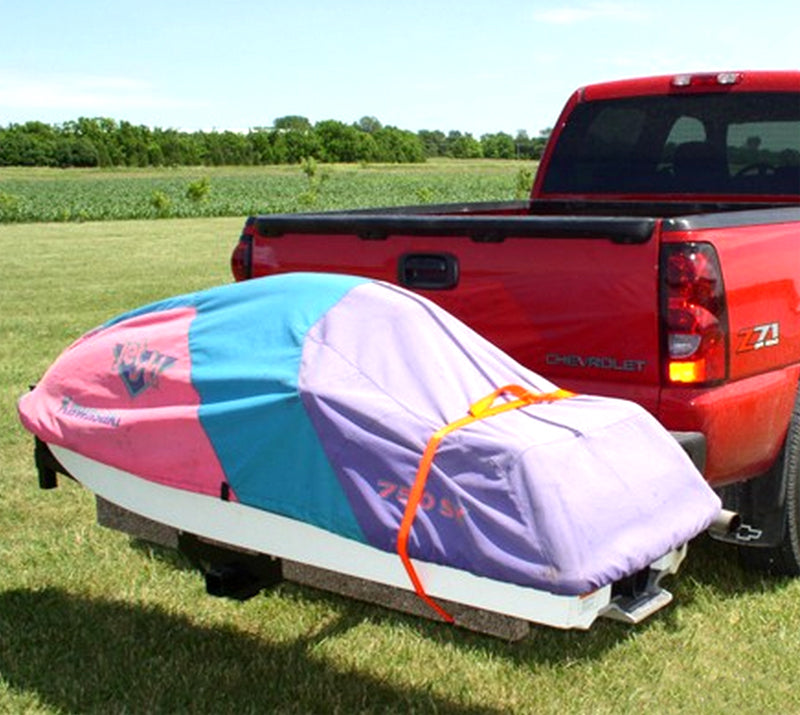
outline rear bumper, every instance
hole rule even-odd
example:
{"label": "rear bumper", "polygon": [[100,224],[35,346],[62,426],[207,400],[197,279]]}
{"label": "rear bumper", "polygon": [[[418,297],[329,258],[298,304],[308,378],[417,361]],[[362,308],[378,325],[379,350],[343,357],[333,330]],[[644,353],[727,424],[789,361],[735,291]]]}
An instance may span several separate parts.
{"label": "rear bumper", "polygon": [[705,471],[707,451],[707,444],[705,435],[701,432],[689,431],[671,431],[670,433],[682,447],[701,474]]}
{"label": "rear bumper", "polygon": [[750,479],[769,470],[778,456],[785,437],[794,405],[800,377],[800,364],[783,369],[776,370],[716,386],[703,388],[671,387],[662,389],[656,419],[669,430],[703,433],[707,447],[706,464],[703,473],[707,481],[715,488],[734,482]]}

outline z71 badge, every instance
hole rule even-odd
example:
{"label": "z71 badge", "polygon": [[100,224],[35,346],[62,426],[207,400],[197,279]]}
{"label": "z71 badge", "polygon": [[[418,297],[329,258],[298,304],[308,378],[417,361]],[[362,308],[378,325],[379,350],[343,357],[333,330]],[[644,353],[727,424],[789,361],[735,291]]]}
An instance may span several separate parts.
{"label": "z71 badge", "polygon": [[740,330],[737,335],[739,339],[736,353],[743,353],[779,345],[780,339],[779,322],[775,322],[766,324]]}

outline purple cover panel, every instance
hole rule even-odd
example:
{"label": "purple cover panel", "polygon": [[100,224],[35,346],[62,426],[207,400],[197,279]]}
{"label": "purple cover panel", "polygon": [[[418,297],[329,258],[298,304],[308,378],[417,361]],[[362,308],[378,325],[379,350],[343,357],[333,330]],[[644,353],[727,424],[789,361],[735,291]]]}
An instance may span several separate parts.
{"label": "purple cover panel", "polygon": [[[720,510],[720,502],[676,442],[649,414],[631,402],[588,396],[575,397],[507,412],[467,426],[446,437],[438,450],[412,530],[409,551],[413,558],[454,566],[486,577],[571,595],[588,592],[639,570],[704,530]],[[300,377],[302,398],[369,543],[393,552],[405,504],[427,441],[436,430],[466,415],[470,405],[504,384],[519,384],[534,392],[552,392],[557,386],[521,366],[456,319],[423,298],[387,284],[367,283],[352,290],[307,334]]]}

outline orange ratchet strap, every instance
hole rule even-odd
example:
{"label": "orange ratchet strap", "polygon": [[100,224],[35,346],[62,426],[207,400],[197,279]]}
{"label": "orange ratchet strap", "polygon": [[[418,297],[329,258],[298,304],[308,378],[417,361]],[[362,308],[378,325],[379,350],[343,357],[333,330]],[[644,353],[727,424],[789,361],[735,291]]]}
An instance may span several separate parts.
{"label": "orange ratchet strap", "polygon": [[[546,403],[575,396],[575,393],[560,389],[547,393],[533,393],[518,385],[511,384],[500,388],[473,404],[465,416],[441,428],[433,434],[428,443],[421,459],[414,483],[411,489],[397,537],[397,551],[418,596],[447,622],[453,623],[454,618],[428,596],[408,555],[407,546],[411,528],[420,502],[423,496],[428,475],[439,445],[444,437],[462,427],[498,414],[535,404]],[[515,399],[495,404],[497,398],[507,394],[512,395]]]}

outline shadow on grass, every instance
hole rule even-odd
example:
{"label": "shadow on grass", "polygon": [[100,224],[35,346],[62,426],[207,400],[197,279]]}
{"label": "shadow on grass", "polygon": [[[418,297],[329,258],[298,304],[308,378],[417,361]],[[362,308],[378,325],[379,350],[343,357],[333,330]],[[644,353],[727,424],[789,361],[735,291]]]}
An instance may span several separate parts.
{"label": "shadow on grass", "polygon": [[335,637],[366,621],[379,626],[387,626],[387,632],[404,629],[415,633],[428,642],[443,647],[445,652],[456,651],[468,657],[477,653],[493,660],[500,659],[525,668],[528,674],[535,673],[539,666],[554,668],[597,662],[624,642],[637,637],[652,625],[653,620],[634,626],[600,618],[587,630],[564,630],[532,623],[529,635],[521,640],[509,642],[502,639],[425,618],[396,611],[389,608],[366,603],[316,588],[287,582],[279,587],[283,593],[308,603],[321,602],[344,616],[330,625],[324,637]]}
{"label": "shadow on grass", "polygon": [[[678,615],[680,609],[690,608],[695,601],[711,599],[718,603],[745,595],[778,592],[791,584],[792,579],[772,577],[740,567],[736,547],[717,542],[704,534],[691,542],[687,560],[676,576],[666,579],[663,585],[675,595],[672,604],[638,625],[629,625],[600,618],[587,631],[558,629],[533,625],[529,636],[522,641],[508,643],[498,639],[374,606],[351,606],[365,609],[371,622],[393,624],[403,623],[431,640],[457,649],[484,652],[494,657],[502,657],[518,664],[552,666],[597,661],[624,642],[641,636],[653,627],[677,632],[681,627]],[[292,585],[304,599],[337,599],[345,604],[353,602],[345,598],[314,589]]]}
{"label": "shadow on grass", "polygon": [[[336,611],[344,615],[324,630],[324,638],[335,637],[368,619],[372,623],[411,629],[430,641],[463,651],[480,651],[529,665],[539,663],[553,665],[595,660],[633,634],[633,629],[622,624],[599,619],[589,631],[567,631],[533,624],[531,634],[523,640],[510,643],[496,637],[482,634],[421,617],[408,614],[310,586],[284,581],[278,587],[285,594],[309,603],[336,604]],[[172,549],[133,538],[130,546],[145,556],[159,561],[177,570],[195,572],[199,580],[203,576],[184,556]]]}
{"label": "shadow on grass", "polygon": [[44,704],[64,713],[118,712],[139,713],[174,712],[224,713],[272,712],[496,712],[489,708],[467,708],[421,689],[391,683],[368,674],[338,670],[314,652],[315,644],[353,626],[346,615],[322,633],[286,644],[270,644],[233,628],[200,626],[157,608],[122,602],[88,599],[53,588],[40,591],[17,590],[0,594],[0,676],[15,691],[35,694]]}
{"label": "shadow on grass", "polygon": [[[675,627],[675,610],[692,605],[702,591],[705,598],[722,600],[747,594],[773,592],[784,587],[790,580],[772,577],[740,567],[736,547],[715,541],[703,533],[691,542],[687,558],[677,576],[667,578],[663,585],[674,594],[675,600],[671,606],[635,627],[598,618],[589,631],[565,631],[543,626],[533,626],[530,636],[523,641],[509,644],[497,639],[358,601],[314,588],[286,583],[281,588],[293,590],[302,600],[337,601],[340,610],[354,615],[354,624],[367,617],[374,622],[395,625],[399,623],[416,630],[431,640],[446,642],[454,647],[478,648],[519,661],[554,664],[598,659],[608,650],[657,623]],[[184,557],[172,549],[161,547],[133,538],[130,546],[151,558],[155,558],[179,570],[195,571],[194,566]]]}
{"label": "shadow on grass", "polygon": [[[54,588],[39,591],[17,590],[0,593],[0,677],[13,691],[34,696],[45,705],[63,713],[121,712],[138,713],[171,712],[425,712],[494,713],[493,708],[469,708],[424,686],[411,686],[330,662],[316,646],[346,633],[366,621],[396,629],[411,629],[430,642],[466,653],[476,653],[532,667],[598,662],[617,646],[654,628],[680,629],[677,609],[688,608],[695,599],[734,599],[742,594],[779,591],[788,581],[768,579],[739,568],[734,550],[702,537],[692,544],[688,561],[681,573],[666,586],[676,595],[676,604],[636,627],[600,620],[588,631],[565,631],[535,626],[527,639],[513,644],[290,583],[280,586],[286,596],[308,601],[336,602],[337,617],[313,635],[277,644],[227,626],[203,626],[157,607],[107,599],[91,599]],[[150,556],[166,558],[168,553],[157,550]],[[186,566],[180,559],[173,564],[178,569]]]}
{"label": "shadow on grass", "polygon": [[[470,712],[461,705],[432,695],[426,688],[415,691],[357,671],[341,672],[313,652],[317,644],[344,634],[364,622],[413,630],[428,641],[467,653],[476,652],[530,667],[596,662],[624,642],[641,636],[652,628],[679,630],[678,609],[690,608],[695,601],[710,598],[722,601],[750,593],[764,593],[781,589],[788,580],[769,578],[741,569],[735,549],[702,536],[692,542],[687,560],[679,574],[664,584],[675,596],[675,603],[636,627],[600,619],[587,631],[567,631],[534,626],[526,639],[512,643],[288,582],[279,587],[286,596],[308,602],[334,603],[339,616],[314,635],[285,644],[272,644],[232,629],[200,627],[181,617],[144,605],[80,598],[54,589],[38,593],[15,591],[0,596],[0,673],[14,688],[35,692],[45,701],[66,712],[106,711],[111,702],[130,712],[172,711],[239,712],[278,710],[291,712],[372,711]],[[178,552],[133,539],[132,547],[179,570],[195,570]]]}

